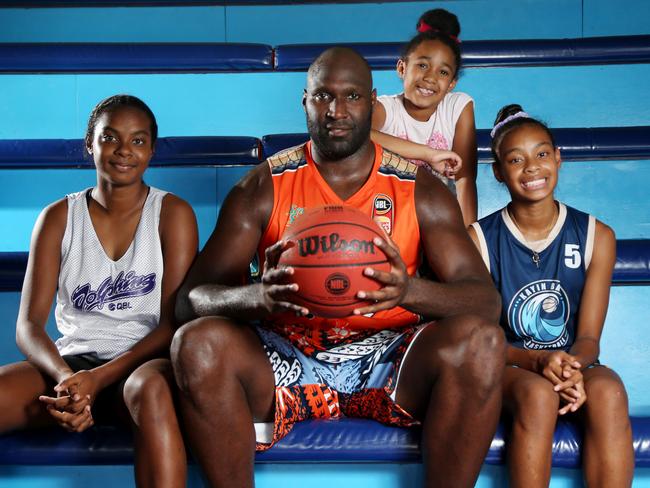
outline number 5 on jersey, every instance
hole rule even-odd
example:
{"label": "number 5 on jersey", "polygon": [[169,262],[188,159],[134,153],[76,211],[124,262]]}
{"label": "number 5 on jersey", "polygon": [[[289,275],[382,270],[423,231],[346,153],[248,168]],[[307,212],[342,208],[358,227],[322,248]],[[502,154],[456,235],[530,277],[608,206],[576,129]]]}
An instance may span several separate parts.
{"label": "number 5 on jersey", "polygon": [[572,269],[577,269],[581,264],[581,256],[579,250],[579,245],[575,244],[565,244],[565,266]]}

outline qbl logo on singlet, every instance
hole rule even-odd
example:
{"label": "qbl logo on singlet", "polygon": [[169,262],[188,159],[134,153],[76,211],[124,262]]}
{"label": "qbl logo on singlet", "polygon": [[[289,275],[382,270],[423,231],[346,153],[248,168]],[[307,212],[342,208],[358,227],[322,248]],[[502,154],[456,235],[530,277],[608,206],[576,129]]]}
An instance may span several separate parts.
{"label": "qbl logo on singlet", "polygon": [[79,285],[74,291],[71,296],[72,303],[75,308],[82,311],[102,310],[105,304],[108,304],[109,310],[121,310],[131,308],[130,303],[124,299],[147,295],[156,287],[156,274],[138,275],[133,270],[126,273],[120,272],[114,280],[110,277],[106,278],[94,292],[89,283],[83,285]]}
{"label": "qbl logo on singlet", "polygon": [[570,313],[569,300],[559,281],[555,280],[540,280],[528,284],[519,290],[511,301],[508,310],[508,317],[509,325],[516,335],[523,339],[525,348],[532,349],[560,348],[566,345],[569,338],[566,326]]}

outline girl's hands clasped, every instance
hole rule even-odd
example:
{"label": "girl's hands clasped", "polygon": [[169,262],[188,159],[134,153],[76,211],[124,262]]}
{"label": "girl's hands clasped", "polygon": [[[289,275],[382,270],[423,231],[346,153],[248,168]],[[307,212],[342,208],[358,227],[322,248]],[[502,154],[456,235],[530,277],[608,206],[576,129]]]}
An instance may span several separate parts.
{"label": "girl's hands clasped", "polygon": [[67,430],[75,432],[81,432],[95,424],[90,410],[99,390],[99,385],[92,371],[82,370],[70,375],[54,387],[57,397],[53,397],[42,395],[38,399],[45,404],[48,411],[58,424]]}
{"label": "girl's hands clasped", "polygon": [[586,394],[584,388],[583,376],[581,370],[581,365],[575,357],[564,351],[553,351],[540,354],[538,361],[538,373],[545,377],[554,385],[554,389],[561,397],[563,404],[558,412],[561,415],[578,410],[586,400]]}

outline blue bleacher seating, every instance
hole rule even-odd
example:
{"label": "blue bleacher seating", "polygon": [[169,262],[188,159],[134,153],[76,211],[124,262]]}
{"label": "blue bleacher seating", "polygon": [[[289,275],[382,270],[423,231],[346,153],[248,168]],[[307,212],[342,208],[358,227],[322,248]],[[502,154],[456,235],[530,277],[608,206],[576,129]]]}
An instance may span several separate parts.
{"label": "blue bleacher seating", "polygon": [[8,43],[1,43],[0,48],[0,72],[11,73],[37,72],[41,73],[64,72],[80,73],[97,72],[217,72],[242,71],[268,71],[273,69],[273,54],[271,46],[260,44],[194,43]]}
{"label": "blue bleacher seating", "polygon": [[[340,419],[336,420],[312,420],[297,424],[292,432],[272,449],[256,456],[257,463],[359,462],[416,462],[420,459],[419,430],[383,426],[373,421],[360,419]],[[126,429],[113,426],[97,426],[81,434],[71,434],[55,428],[41,431],[21,432],[0,436],[0,465],[111,465],[133,463],[132,437]],[[264,137],[261,141],[252,137],[172,137],[159,139],[155,165],[191,165],[258,164],[266,155],[305,141],[307,134],[277,134]],[[590,160],[630,157],[650,159],[650,127],[575,129],[559,129],[554,131],[567,159]],[[0,140],[0,168],[90,167],[90,163],[82,158],[82,140]],[[618,240],[614,285],[650,284],[650,240],[644,239]],[[573,468],[580,465],[580,430],[570,421],[561,418],[556,429],[553,450],[553,466]],[[17,291],[21,290],[27,258],[27,252],[0,253],[0,291]],[[650,417],[637,416],[632,418],[635,454],[637,467],[650,467]],[[503,422],[495,436],[486,460],[487,464],[503,464],[506,433]],[[482,160],[490,160],[485,131],[479,131],[479,153]]]}
{"label": "blue bleacher seating", "polygon": [[[645,63],[650,61],[650,35],[602,37],[571,39],[496,40],[464,41],[462,45],[462,53],[463,67],[525,66],[545,66],[632,63]],[[296,44],[275,46],[275,69],[279,71],[302,71],[307,69],[312,61],[323,51],[334,44]],[[387,42],[385,43],[344,43],[364,56],[373,69],[394,69],[405,43]]]}
{"label": "blue bleacher seating", "polygon": [[[637,127],[578,128],[553,128],[552,132],[556,142],[562,153],[563,160],[572,161],[623,159],[650,159],[650,126]],[[267,157],[279,151],[305,142],[308,138],[307,133],[296,133],[292,134],[275,134],[267,135],[262,138],[263,154]],[[491,140],[488,129],[478,129],[477,134],[478,156],[480,162],[492,162],[492,157],[490,147]]]}
{"label": "blue bleacher seating", "polygon": [[[303,44],[272,46],[261,44],[226,43],[0,43],[0,73],[95,73],[136,72],[140,73],[270,71],[305,71],[318,54],[334,44]],[[646,63],[650,61],[650,35],[568,39],[551,39],[476,41],[463,41],[462,56],[465,67],[582,65]],[[394,69],[404,43],[397,42],[379,43],[343,43],[359,51],[374,69]]]}

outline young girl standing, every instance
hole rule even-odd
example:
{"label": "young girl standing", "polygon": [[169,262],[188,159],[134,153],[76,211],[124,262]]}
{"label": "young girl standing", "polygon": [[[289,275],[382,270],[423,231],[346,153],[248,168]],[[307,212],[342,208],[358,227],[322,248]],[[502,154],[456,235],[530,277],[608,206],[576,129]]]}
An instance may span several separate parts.
{"label": "young girl standing", "polygon": [[544,124],[528,116],[519,105],[509,105],[500,111],[492,131],[493,170],[497,180],[506,184],[512,201],[504,208],[472,224],[469,231],[481,253],[503,300],[501,322],[509,342],[503,397],[504,407],[514,420],[507,450],[511,485],[524,487],[548,486],[550,478],[552,441],[557,415],[574,415],[584,424],[583,463],[587,486],[630,486],[633,473],[634,459],[626,393],[618,374],[598,362],[600,339],[608,306],[610,285],[616,256],[614,231],[593,217],[556,201],[554,195],[561,158],[550,131]]}
{"label": "young girl standing", "polygon": [[[466,94],[452,91],[456,85],[461,64],[460,42],[458,38],[460,27],[456,16],[443,9],[436,9],[423,13],[417,25],[418,34],[406,45],[397,65],[397,73],[403,81],[404,92],[398,95],[380,96],[374,107],[372,123],[374,140],[387,148],[408,158],[427,162],[439,173],[455,177],[455,186],[452,178],[448,182],[450,189],[455,189],[466,226],[475,221],[477,217],[476,167],[477,155],[473,100]],[[461,166],[454,152],[463,160]]]}
{"label": "young girl standing", "polygon": [[[142,178],[153,154],[158,131],[154,115],[144,102],[129,95],[116,95],[98,104],[91,114],[85,139],[86,148],[96,166],[97,186],[68,196],[48,206],[38,218],[33,233],[17,324],[17,344],[28,360],[0,367],[0,432],[56,424],[70,431],[80,432],[93,425],[96,420],[121,418],[133,425],[136,451],[135,464],[136,482],[141,486],[181,486],[185,484],[186,456],[175,412],[171,385],[173,380],[169,361],[166,357],[174,330],[174,306],[176,293],[197,252],[197,229],[193,211],[187,203],[176,196],[146,185]],[[55,342],[46,334],[45,325],[56,295],[56,323],[62,337]]]}

